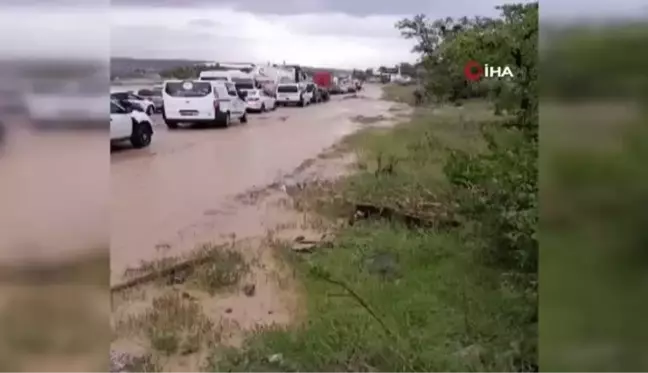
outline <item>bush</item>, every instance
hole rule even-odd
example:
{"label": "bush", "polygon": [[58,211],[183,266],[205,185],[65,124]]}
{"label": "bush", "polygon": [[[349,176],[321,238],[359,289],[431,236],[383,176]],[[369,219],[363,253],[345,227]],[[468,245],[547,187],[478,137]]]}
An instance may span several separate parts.
{"label": "bush", "polygon": [[454,187],[460,213],[472,221],[481,222],[479,230],[486,242],[484,258],[491,263],[526,274],[535,274],[537,270],[537,249],[538,245],[536,233],[538,210],[537,146],[530,142],[516,130],[506,130],[495,136],[487,134],[488,152],[474,155],[460,151],[453,151],[444,169],[445,174]]}

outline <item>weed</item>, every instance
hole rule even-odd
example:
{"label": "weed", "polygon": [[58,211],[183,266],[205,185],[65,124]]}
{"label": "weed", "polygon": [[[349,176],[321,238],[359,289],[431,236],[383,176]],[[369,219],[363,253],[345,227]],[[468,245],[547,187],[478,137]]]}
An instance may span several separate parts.
{"label": "weed", "polygon": [[249,266],[242,254],[238,251],[234,249],[223,248],[210,245],[205,245],[200,250],[206,259],[205,261],[195,267],[190,278],[191,282],[200,289],[205,291],[212,295],[219,291],[228,289],[238,284],[245,274],[249,272]]}
{"label": "weed", "polygon": [[166,355],[179,354],[185,355],[196,352],[203,346],[219,341],[220,335],[216,327],[203,313],[199,304],[182,296],[181,292],[171,290],[153,299],[151,306],[141,314],[127,320],[125,326],[137,333],[142,333],[147,339],[153,349]]}
{"label": "weed", "polygon": [[157,360],[152,355],[148,354],[141,357],[138,357],[132,360],[125,368],[126,371],[139,372],[159,372],[164,371]]}

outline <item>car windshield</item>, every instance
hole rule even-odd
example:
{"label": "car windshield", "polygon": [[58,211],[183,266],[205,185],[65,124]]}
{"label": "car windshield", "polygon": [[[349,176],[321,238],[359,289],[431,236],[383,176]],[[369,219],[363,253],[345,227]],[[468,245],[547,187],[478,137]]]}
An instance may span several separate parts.
{"label": "car windshield", "polygon": [[299,91],[297,86],[295,85],[283,85],[278,87],[278,92],[283,93],[295,93]]}
{"label": "car windshield", "polygon": [[202,82],[170,82],[166,84],[165,91],[169,96],[176,97],[204,97],[208,95],[212,92],[212,87],[210,83]]}
{"label": "car windshield", "polygon": [[142,89],[137,92],[137,95],[144,97],[149,97],[153,96],[153,91],[152,91],[148,89]]}

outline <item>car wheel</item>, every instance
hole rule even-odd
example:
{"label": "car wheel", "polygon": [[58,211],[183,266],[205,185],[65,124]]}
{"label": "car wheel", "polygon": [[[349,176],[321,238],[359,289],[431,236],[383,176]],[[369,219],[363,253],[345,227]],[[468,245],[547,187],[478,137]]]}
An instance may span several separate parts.
{"label": "car wheel", "polygon": [[173,121],[165,120],[165,122],[166,126],[170,129],[177,129],[179,127],[177,122]]}
{"label": "car wheel", "polygon": [[154,114],[155,111],[153,106],[148,106],[146,112],[146,114],[150,116]]}
{"label": "car wheel", "polygon": [[133,123],[133,129],[130,140],[134,148],[142,148],[148,146],[151,142],[153,131],[150,123],[146,122],[142,122],[138,123]]}
{"label": "car wheel", "polygon": [[221,121],[221,127],[226,128],[230,127],[231,123],[231,117],[229,112],[227,112],[224,117]]}
{"label": "car wheel", "polygon": [[244,112],[243,117],[242,115],[239,119],[241,124],[242,123],[246,123],[248,122],[247,117],[247,116]]}

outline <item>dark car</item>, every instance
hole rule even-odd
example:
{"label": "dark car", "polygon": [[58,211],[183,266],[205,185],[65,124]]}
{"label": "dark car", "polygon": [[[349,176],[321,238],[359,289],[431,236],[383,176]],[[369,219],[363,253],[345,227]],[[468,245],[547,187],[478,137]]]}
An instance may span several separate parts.
{"label": "dark car", "polygon": [[325,102],[330,100],[330,93],[327,89],[320,87],[317,88],[323,101]]}
{"label": "dark car", "polygon": [[316,84],[312,83],[308,83],[306,87],[306,91],[308,92],[312,92],[313,94],[311,99],[311,103],[319,103],[323,101],[321,91],[317,86]]}

